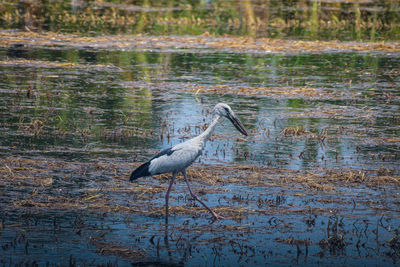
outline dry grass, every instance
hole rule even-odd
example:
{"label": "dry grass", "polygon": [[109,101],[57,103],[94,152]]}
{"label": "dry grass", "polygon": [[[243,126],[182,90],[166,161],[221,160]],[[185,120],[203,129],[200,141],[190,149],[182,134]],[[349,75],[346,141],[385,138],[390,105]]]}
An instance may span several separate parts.
{"label": "dry grass", "polygon": [[20,66],[24,67],[43,68],[62,68],[69,69],[74,68],[92,70],[102,71],[119,70],[119,68],[113,65],[91,64],[81,64],[70,62],[66,62],[48,61],[40,60],[18,59],[8,59],[6,60],[0,60],[0,66]]}
{"label": "dry grass", "polygon": [[[168,185],[169,175],[161,175],[148,179],[141,179],[134,183],[128,183],[128,174],[137,164],[99,162],[93,163],[71,162],[58,160],[52,161],[43,159],[35,160],[16,157],[0,158],[0,185],[7,193],[1,199],[0,205],[5,209],[22,210],[35,208],[41,210],[85,210],[89,209],[100,212],[117,212],[141,214],[151,216],[164,216],[164,194]],[[250,187],[270,188],[277,187],[288,192],[296,193],[295,189],[302,188],[302,194],[310,194],[314,191],[330,192],[345,187],[351,188],[358,186],[375,188],[380,187],[400,187],[400,177],[381,170],[376,170],[375,174],[359,171],[350,170],[344,171],[328,170],[321,174],[308,171],[294,171],[247,165],[235,165],[233,166],[195,166],[189,169],[188,174],[196,192],[206,201],[208,194],[222,194],[228,190],[223,186],[229,184],[239,184]],[[214,208],[217,213],[238,221],[251,214],[295,213],[297,208],[301,214],[309,211],[290,206],[279,207],[273,203],[260,203],[259,209],[249,208],[248,201],[245,197],[229,192],[230,198],[226,199],[229,203]],[[180,203],[170,206],[170,213],[194,216],[208,213],[200,206],[190,204],[189,198]],[[71,176],[93,179],[95,185],[84,187],[74,185]],[[179,175],[174,190],[180,194],[188,194],[182,178]],[[104,177],[101,182],[95,180],[99,173]],[[313,214],[326,211],[313,209]],[[343,200],[338,199],[338,204]]]}
{"label": "dry grass", "polygon": [[400,42],[350,42],[328,41],[299,41],[263,38],[236,37],[230,36],[223,37],[197,36],[186,36],[182,37],[172,36],[142,36],[126,35],[83,37],[76,35],[66,35],[49,32],[37,33],[28,31],[26,32],[4,31],[0,33],[0,46],[5,47],[9,47],[13,45],[22,45],[40,47],[46,46],[47,47],[61,46],[72,47],[86,47],[106,49],[158,48],[159,49],[171,48],[190,49],[213,48],[213,50],[230,50],[234,51],[277,52],[291,53],[306,52],[345,51],[361,51],[359,52],[374,51],[400,53]]}
{"label": "dry grass", "polygon": [[[296,87],[286,86],[274,88],[268,87],[252,87],[248,86],[244,87],[234,87],[226,85],[216,85],[212,86],[200,85],[188,85],[188,90],[186,91],[198,93],[216,94],[220,95],[229,94],[245,95],[254,96],[273,96],[280,95],[287,96],[302,95],[308,97],[320,97],[325,93],[315,88],[307,87]],[[325,94],[329,94],[327,91]]]}
{"label": "dry grass", "polygon": [[[276,98],[276,99],[285,98],[323,99],[327,99],[332,100],[337,99],[360,98],[356,91],[347,91],[345,95],[339,90],[327,90],[323,88],[311,87],[303,87],[283,85],[278,87],[260,86],[259,87],[253,86],[227,85],[207,85],[195,83],[186,83],[182,82],[178,83],[172,82],[152,82],[134,81],[132,82],[121,82],[120,85],[129,88],[146,88],[150,87],[162,91],[166,88],[173,88],[177,91],[199,95],[203,94],[212,95],[235,95],[252,96]],[[297,114],[292,116],[306,116],[314,115],[317,117],[322,117],[338,118],[349,112],[342,109],[334,109],[336,108],[331,106],[329,110],[317,111],[313,114]],[[364,111],[361,115],[371,114]]]}
{"label": "dry grass", "polygon": [[136,261],[143,260],[146,258],[146,254],[144,251],[128,248],[127,247],[114,242],[96,241],[92,241],[91,243],[97,247],[96,252],[97,253],[104,256],[104,255],[108,255],[117,256],[130,259]]}

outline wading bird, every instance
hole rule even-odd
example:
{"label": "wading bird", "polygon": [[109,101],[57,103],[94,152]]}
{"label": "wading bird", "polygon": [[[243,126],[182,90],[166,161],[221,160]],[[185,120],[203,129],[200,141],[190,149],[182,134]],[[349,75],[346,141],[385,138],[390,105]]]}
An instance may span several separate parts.
{"label": "wading bird", "polygon": [[219,103],[214,108],[212,113],[213,117],[211,123],[205,131],[198,136],[184,142],[162,151],[147,162],[143,164],[133,171],[130,177],[130,181],[133,181],[140,177],[156,175],[164,173],[172,173],[172,178],[165,196],[166,222],[168,224],[168,207],[169,195],[175,179],[178,173],[181,172],[184,177],[190,193],[193,198],[199,202],[211,213],[215,220],[224,219],[212,210],[200,199],[193,192],[189,184],[186,172],[187,167],[189,166],[201,155],[207,141],[210,137],[215,129],[220,118],[224,117],[228,118],[237,129],[238,131],[247,136],[247,132],[241,122],[236,116],[232,110],[227,104]]}

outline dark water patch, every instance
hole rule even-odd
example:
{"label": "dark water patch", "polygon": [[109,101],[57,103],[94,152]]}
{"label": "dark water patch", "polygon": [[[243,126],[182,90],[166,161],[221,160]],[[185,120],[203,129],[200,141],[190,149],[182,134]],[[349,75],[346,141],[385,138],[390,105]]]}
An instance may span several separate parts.
{"label": "dark water patch", "polygon": [[[168,175],[152,178],[142,179],[136,183],[128,183],[128,174],[133,164],[98,161],[91,163],[10,158],[1,162],[2,187],[6,185],[11,203],[1,202],[1,247],[8,262],[17,263],[21,261],[28,262],[34,257],[38,264],[53,263],[64,263],[73,260],[77,263],[97,264],[107,262],[122,264],[130,262],[141,264],[159,262],[163,264],[212,264],[223,265],[237,263],[309,264],[315,265],[321,262],[328,262],[361,264],[382,261],[386,264],[395,264],[399,261],[397,248],[398,212],[397,198],[399,183],[399,176],[386,177],[358,172],[341,173],[334,170],[323,175],[266,168],[261,169],[248,164],[214,168],[194,167],[188,172],[195,191],[217,211],[229,219],[213,223],[208,218],[209,214],[191,200],[184,183],[179,177],[172,193],[169,225],[164,224],[164,196],[168,183]],[[46,170],[53,181],[47,183]],[[82,182],[86,177],[92,177],[91,181]]]}

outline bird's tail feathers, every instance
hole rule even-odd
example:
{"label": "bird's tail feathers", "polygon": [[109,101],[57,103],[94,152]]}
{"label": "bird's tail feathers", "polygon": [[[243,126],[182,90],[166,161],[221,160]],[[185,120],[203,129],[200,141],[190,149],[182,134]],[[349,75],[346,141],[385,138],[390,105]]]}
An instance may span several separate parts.
{"label": "bird's tail feathers", "polygon": [[149,171],[149,167],[150,163],[148,162],[144,164],[143,164],[137,168],[137,169],[133,171],[130,177],[130,180],[131,182],[141,177],[148,176],[150,175]]}

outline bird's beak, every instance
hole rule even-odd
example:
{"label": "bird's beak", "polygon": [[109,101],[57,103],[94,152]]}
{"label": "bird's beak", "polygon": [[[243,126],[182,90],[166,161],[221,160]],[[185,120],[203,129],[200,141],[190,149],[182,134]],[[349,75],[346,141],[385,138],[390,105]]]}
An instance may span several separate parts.
{"label": "bird's beak", "polygon": [[237,129],[237,130],[243,134],[243,135],[248,136],[248,134],[246,130],[240,120],[234,115],[229,113],[229,115],[227,117]]}

